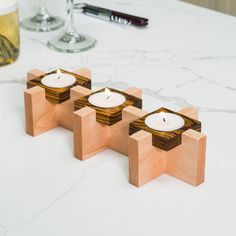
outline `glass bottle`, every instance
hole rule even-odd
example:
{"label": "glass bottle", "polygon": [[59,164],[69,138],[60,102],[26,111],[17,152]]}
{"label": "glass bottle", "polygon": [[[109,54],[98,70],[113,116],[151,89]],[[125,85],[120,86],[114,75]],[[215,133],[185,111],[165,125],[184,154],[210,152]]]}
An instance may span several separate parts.
{"label": "glass bottle", "polygon": [[18,4],[17,0],[0,0],[0,66],[1,66],[12,63],[18,58],[19,54],[20,47],[19,30],[18,8]]}

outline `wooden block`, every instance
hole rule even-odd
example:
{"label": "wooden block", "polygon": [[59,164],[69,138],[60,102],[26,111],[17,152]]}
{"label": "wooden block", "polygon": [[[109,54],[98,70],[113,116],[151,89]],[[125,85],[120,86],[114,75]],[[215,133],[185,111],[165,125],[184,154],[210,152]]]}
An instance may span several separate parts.
{"label": "wooden block", "polygon": [[[120,93],[126,97],[126,101],[121,105],[113,108],[106,108],[106,109],[95,106],[91,104],[90,104],[88,100],[90,95],[81,98],[75,101],[75,110],[78,110],[84,107],[90,107],[96,110],[96,118],[98,122],[108,125],[112,125],[121,120],[122,118],[122,110],[126,107],[131,105],[140,108],[142,108],[142,100],[139,98],[128,94],[122,91],[116,90],[117,89],[108,88],[113,92]],[[106,90],[104,88],[92,93],[93,94]]]}
{"label": "wooden block", "polygon": [[[54,103],[48,100],[47,93],[47,89],[44,89],[43,86],[33,86],[29,89],[25,91],[24,97],[25,101],[26,132],[33,136],[37,135],[53,128],[57,126],[61,126],[72,131],[73,127],[73,122],[72,120],[74,108],[74,100],[91,93],[91,90],[80,85],[75,85],[74,87],[68,88],[69,96],[64,102]],[[91,86],[91,72],[87,69],[83,68],[76,71],[77,80],[76,84],[77,84],[79,79],[82,84],[89,87]],[[46,74],[45,72],[38,70],[33,70],[28,73],[28,84],[32,85]],[[89,78],[83,77],[83,75],[89,76]],[[85,83],[81,81],[89,81]],[[72,74],[74,72],[68,72]]]}
{"label": "wooden block", "polygon": [[170,175],[183,181],[196,186],[204,182],[205,165],[206,145],[206,136],[196,131],[189,129],[182,134],[182,144],[177,147],[169,152],[167,162],[166,173]]}
{"label": "wooden block", "polygon": [[72,100],[73,98],[73,102],[74,101],[80,98],[81,97],[86,96],[92,93],[92,90],[81,86],[79,85],[76,86],[70,89],[70,96]]}
{"label": "wooden block", "polygon": [[92,75],[91,74],[91,70],[87,68],[79,68],[81,69],[76,69],[74,72],[74,73],[79,75],[80,76],[84,77],[91,80]]}
{"label": "wooden block", "polygon": [[184,108],[177,112],[180,113],[181,113],[181,114],[191,118],[195,120],[198,120],[198,109],[194,107],[188,107]]}
{"label": "wooden block", "polygon": [[[110,142],[109,147],[116,151],[125,155],[128,155],[128,148],[129,128],[129,123],[140,117],[145,116],[146,112],[133,106],[128,106],[122,110],[122,121],[118,122],[113,125],[111,125],[111,131]],[[134,87],[130,87],[126,89],[125,88],[124,92],[130,95],[137,97],[141,99],[142,97],[142,91],[140,88]]]}
{"label": "wooden block", "polygon": [[[72,75],[76,78],[76,82],[72,85],[64,88],[54,88],[48,87],[42,84],[41,81],[44,76],[54,73],[56,73],[56,70],[46,73],[40,75],[32,79],[28,79],[27,83],[27,87],[28,89],[33,87],[35,86],[39,86],[45,89],[46,97],[47,100],[53,103],[58,104],[59,104],[66,101],[70,99],[70,89],[75,86],[80,85],[89,89],[91,89],[91,82],[90,78],[87,78],[80,75],[78,71],[76,72],[78,73],[71,72],[61,69],[60,70],[64,73],[66,73]],[[27,78],[32,78],[32,72],[29,72],[31,73],[27,75],[30,76]]]}
{"label": "wooden block", "polygon": [[[74,113],[74,138],[75,156],[81,160],[84,160],[98,152],[104,149],[109,147],[123,154],[128,155],[128,141],[129,135],[128,128],[130,122],[146,114],[147,113],[133,106],[125,106],[121,110],[122,115],[122,119],[114,124],[110,125],[107,125],[97,121],[97,112],[94,108],[86,107],[82,108],[78,110]],[[132,87],[127,89],[125,94],[130,97],[136,95],[141,97],[141,89]],[[90,137],[91,134],[94,134],[94,138]],[[140,101],[136,96],[135,98]]]}
{"label": "wooden block", "polygon": [[[175,112],[165,108],[160,108],[138,119],[133,122],[130,123],[129,130],[129,134],[131,135],[136,132],[140,130],[144,130],[152,134],[152,139],[153,145],[162,149],[168,151],[181,144],[182,133],[189,129],[193,129],[200,132],[201,130],[201,122],[198,121],[184,115],[180,113]],[[156,113],[160,113],[161,112],[172,113],[176,114],[180,116],[184,119],[185,123],[184,126],[176,130],[167,132],[160,131],[152,129],[145,124],[145,120],[148,116]]]}
{"label": "wooden block", "polygon": [[74,153],[75,157],[81,160],[84,160],[107,148],[109,144],[109,135],[110,133],[109,126],[96,122],[96,111],[89,107],[85,107],[75,112],[73,116],[74,138]]}
{"label": "wooden block", "polygon": [[142,130],[141,130],[129,137],[129,182],[135,186],[139,187],[147,183],[164,173],[165,169],[166,152],[158,148],[152,146],[152,134]]}
{"label": "wooden block", "polygon": [[73,129],[73,118],[74,106],[74,102],[75,100],[92,92],[91,90],[83,87],[79,85],[76,86],[70,89],[70,99],[62,103],[58,106],[58,121],[59,125],[63,127],[72,131]]}
{"label": "wooden block", "polygon": [[[182,143],[179,145],[168,151],[163,150],[153,145],[152,133],[144,130],[140,130],[129,137],[129,179],[130,183],[138,187],[152,180],[161,174],[166,173],[185,182],[196,186],[204,182],[205,168],[206,144],[206,135],[192,129],[189,129],[181,133],[182,139]],[[195,108],[186,108],[178,112],[197,119],[198,113]]]}
{"label": "wooden block", "polygon": [[137,87],[130,87],[124,90],[124,92],[128,94],[136,97],[142,99],[142,89],[141,89]]}
{"label": "wooden block", "polygon": [[27,81],[29,81],[38,77],[45,75],[46,72],[43,71],[38,69],[34,69],[32,70],[27,73]]}
{"label": "wooden block", "polygon": [[45,91],[43,88],[36,86],[24,92],[25,109],[26,131],[29,134],[33,136],[40,134],[44,132],[57,126],[58,125],[57,114],[57,106],[54,105],[45,99]]}
{"label": "wooden block", "polygon": [[128,155],[128,149],[129,129],[129,123],[145,115],[147,113],[146,112],[142,110],[132,106],[128,106],[122,110],[122,120],[110,126],[111,133],[110,138],[109,147],[116,151],[125,155]]}

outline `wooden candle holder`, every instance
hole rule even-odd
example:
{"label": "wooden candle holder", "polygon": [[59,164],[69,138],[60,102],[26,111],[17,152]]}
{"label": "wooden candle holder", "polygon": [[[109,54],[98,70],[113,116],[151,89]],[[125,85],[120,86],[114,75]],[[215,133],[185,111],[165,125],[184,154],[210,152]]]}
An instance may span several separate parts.
{"label": "wooden candle holder", "polygon": [[[81,160],[84,160],[101,151],[107,148],[111,148],[123,154],[128,155],[129,123],[140,117],[141,117],[145,114],[142,110],[137,108],[137,107],[141,108],[142,103],[141,96],[141,90],[138,88],[131,87],[122,92],[117,90],[111,89],[112,90],[123,94],[126,98],[126,102],[120,106],[113,108],[108,108],[102,109],[94,106],[88,102],[88,96],[79,99],[75,101],[75,110],[80,109],[74,112],[73,124],[74,130],[74,153],[75,157]],[[93,92],[91,90],[90,96]]]}
{"label": "wooden candle holder", "polygon": [[[75,110],[78,110],[82,108],[87,106],[92,108],[96,110],[96,119],[97,121],[108,125],[112,125],[116,123],[122,119],[122,110],[128,106],[133,106],[138,108],[142,108],[142,100],[138,97],[133,96],[132,94],[127,93],[128,90],[125,92],[120,91],[115,89],[109,88],[110,91],[122,94],[126,99],[124,103],[118,106],[110,108],[101,108],[94,105],[90,104],[88,100],[90,95],[95,94],[100,92],[104,92],[105,88],[104,88],[83,97],[75,101]],[[133,92],[130,89],[131,93]]]}
{"label": "wooden candle holder", "polygon": [[[135,133],[140,130],[143,130],[148,132],[152,134],[152,145],[160,148],[166,151],[168,151],[181,144],[182,133],[188,130],[188,129],[192,129],[201,132],[201,122],[186,116],[180,113],[175,112],[165,108],[159,108],[153,112],[146,115],[136,120],[130,124],[129,129],[129,134],[131,135]],[[179,129],[172,131],[168,132],[164,132],[156,130],[150,128],[145,124],[145,120],[148,116],[153,114],[160,113],[160,112],[171,113],[175,114],[183,118],[185,122],[184,126]]]}
{"label": "wooden candle holder", "polygon": [[43,71],[36,69],[32,70],[27,73],[27,89],[24,93],[25,112],[26,126],[26,132],[30,135],[35,136],[47,131],[58,126],[61,126],[72,131],[73,127],[72,117],[74,109],[74,100],[75,100],[90,93],[91,85],[91,71],[85,68],[81,68],[73,72],[66,71],[61,69],[65,73],[72,74],[76,78],[76,82],[71,86],[64,88],[52,88],[44,86],[41,82],[41,79],[46,75],[51,73],[55,73],[55,71],[47,73]]}
{"label": "wooden candle holder", "polygon": [[201,129],[201,124],[198,120],[198,111],[194,108],[188,108],[182,109],[178,114],[185,120],[185,126],[175,131],[167,132],[156,131],[146,126],[144,121],[148,115],[162,111],[170,113],[175,113],[175,112],[162,108],[150,114],[142,110],[141,89],[132,87],[124,91],[120,91],[113,89],[109,89],[125,96],[126,100],[125,103],[114,108],[108,108],[102,109],[93,105],[88,102],[88,98],[93,92],[91,89],[91,72],[86,67],[73,72],[61,71],[71,74],[76,77],[76,82],[74,85],[58,89],[46,87],[41,83],[41,79],[48,73],[38,70],[33,70],[27,73],[27,89],[24,94],[25,106],[26,128],[26,132],[33,136],[40,134],[60,125],[61,126],[70,130],[74,129],[74,154],[77,159],[84,160],[101,151],[107,148],[111,148],[118,152],[129,156],[129,179],[130,183],[138,187],[143,185],[154,179],[164,173],[168,174],[183,181],[196,186],[204,182],[206,146],[206,135],[200,133]]}
{"label": "wooden candle holder", "polygon": [[[143,185],[149,182],[164,173],[168,174],[183,181],[196,186],[204,182],[206,146],[206,135],[196,131],[200,129],[199,123],[195,121],[198,119],[198,111],[194,108],[186,108],[179,111],[179,113],[191,120],[189,129],[181,130],[181,132],[175,134],[179,144],[179,136],[181,136],[181,142],[182,143],[168,151],[161,149],[158,145],[154,146],[156,138],[159,134],[154,134],[143,125],[141,117],[138,122],[134,121],[134,123],[130,125],[130,132],[134,133],[134,126],[139,131],[131,135],[129,139],[129,182],[138,187]],[[192,128],[196,128],[196,130],[190,129]],[[166,148],[165,144],[162,148]],[[145,117],[148,116],[146,112]]]}

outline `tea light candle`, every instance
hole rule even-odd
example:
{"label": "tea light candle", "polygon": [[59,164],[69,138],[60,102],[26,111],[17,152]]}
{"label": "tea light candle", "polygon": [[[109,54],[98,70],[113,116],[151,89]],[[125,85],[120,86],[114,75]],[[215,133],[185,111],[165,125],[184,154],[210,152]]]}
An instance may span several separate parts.
{"label": "tea light candle", "polygon": [[149,116],[145,118],[145,123],[149,128],[160,131],[171,131],[176,130],[184,126],[185,122],[183,118],[180,116],[172,113],[168,113],[160,112],[161,113],[156,113]]}
{"label": "tea light candle", "polygon": [[105,88],[105,91],[96,93],[91,95],[88,99],[89,103],[95,106],[103,108],[110,108],[122,105],[126,100],[125,96],[122,95],[122,94],[114,92],[112,92],[107,88]]}
{"label": "tea light candle", "polygon": [[76,82],[76,78],[73,76],[69,74],[63,73],[62,74],[60,69],[57,69],[57,73],[49,74],[42,78],[41,83],[46,86],[48,87],[55,88],[62,88],[67,87],[72,85]]}

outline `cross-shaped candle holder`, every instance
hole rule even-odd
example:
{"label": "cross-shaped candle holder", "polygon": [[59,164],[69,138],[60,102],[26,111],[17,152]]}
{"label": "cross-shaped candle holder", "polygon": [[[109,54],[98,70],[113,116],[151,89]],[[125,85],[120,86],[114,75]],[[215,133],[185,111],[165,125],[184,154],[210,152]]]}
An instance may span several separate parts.
{"label": "cross-shaped candle holder", "polygon": [[198,113],[197,109],[189,107],[181,110],[176,114],[183,118],[184,122],[183,126],[176,130],[167,132],[155,130],[151,128],[144,122],[148,116],[152,115],[158,112],[163,111],[170,113],[175,113],[173,112],[162,108],[152,113],[147,113],[142,117],[136,120],[130,124],[129,131],[131,135],[129,138],[129,179],[130,183],[138,187],[144,185],[164,173],[165,173],[183,181],[196,186],[204,182],[206,146],[206,135],[200,133],[201,128],[201,124],[198,120]]}
{"label": "cross-shaped candle holder", "polygon": [[[84,160],[101,151],[107,148],[111,148],[123,154],[128,155],[129,123],[144,115],[144,112],[140,109],[142,106],[141,93],[141,89],[135,87],[131,87],[123,91],[121,91],[114,89],[110,89],[113,97],[107,98],[117,102],[115,95],[117,95],[117,99],[119,99],[120,95],[125,99],[120,101],[123,104],[112,107],[100,107],[91,103],[90,98],[100,99],[96,96],[98,95],[104,96],[105,89],[90,93],[90,94],[75,101],[74,124],[73,122],[74,132],[74,153],[75,157],[81,160]],[[106,97],[104,101],[106,104]]]}
{"label": "cross-shaped candle holder", "polygon": [[[57,71],[46,72],[36,69],[32,70],[27,73],[27,89],[24,93],[26,128],[26,132],[31,135],[34,136],[38,135],[58,126],[61,126],[72,131],[72,116],[74,109],[74,100],[86,95],[91,88],[91,71],[85,68],[81,68],[72,72],[61,69],[59,70],[60,74],[57,74]],[[68,81],[72,83],[68,85]]]}
{"label": "cross-shaped candle holder", "polygon": [[163,108],[158,109],[150,113],[145,112],[142,108],[142,93],[141,89],[135,87],[131,87],[123,91],[112,88],[104,88],[94,92],[91,89],[91,71],[85,68],[72,72],[61,70],[52,71],[47,73],[36,69],[27,73],[27,89],[24,94],[25,106],[26,132],[33,136],[40,134],[60,125],[66,129],[73,130],[74,140],[74,156],[80,160],[84,160],[107,148],[110,148],[129,157],[129,182],[138,187],[147,183],[164,173],[165,173],[183,181],[196,186],[204,182],[205,168],[206,142],[206,135],[201,133],[201,122],[198,121],[198,111],[196,108],[188,107],[176,112]]}

